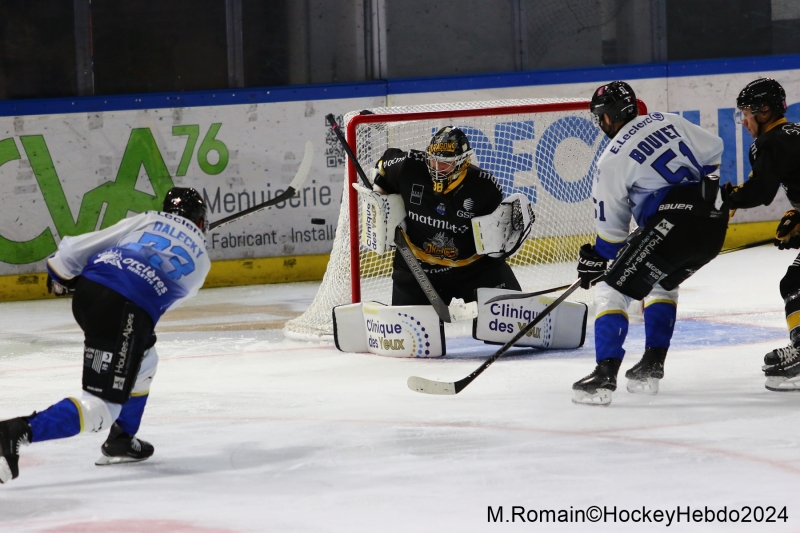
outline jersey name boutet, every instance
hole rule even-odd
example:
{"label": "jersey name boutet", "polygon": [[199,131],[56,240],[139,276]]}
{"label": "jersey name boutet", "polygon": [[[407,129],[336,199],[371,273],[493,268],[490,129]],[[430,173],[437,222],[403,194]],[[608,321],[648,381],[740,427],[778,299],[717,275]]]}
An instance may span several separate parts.
{"label": "jersey name boutet", "polygon": [[[605,243],[599,243],[600,251],[610,252],[628,237],[632,215],[639,226],[643,226],[652,215],[658,211],[659,205],[670,188],[698,182],[702,176],[711,172],[719,165],[723,146],[721,139],[675,114],[654,112],[637,118],[625,125],[609,143],[598,160],[593,186],[593,200],[595,204],[595,218],[598,235]],[[613,258],[613,253],[605,253],[609,258]]]}

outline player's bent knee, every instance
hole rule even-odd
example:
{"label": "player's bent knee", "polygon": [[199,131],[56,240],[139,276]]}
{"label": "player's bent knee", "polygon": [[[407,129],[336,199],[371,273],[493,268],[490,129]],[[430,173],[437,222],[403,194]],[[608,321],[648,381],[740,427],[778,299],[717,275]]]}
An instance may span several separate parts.
{"label": "player's bent knee", "polygon": [[139,373],[148,342],[151,338],[153,327],[152,319],[142,308],[132,303],[126,303],[123,310],[121,327],[116,342],[105,340],[87,340],[84,351],[84,362],[82,383],[84,390],[111,403],[124,404],[129,398]]}
{"label": "player's bent knee", "polygon": [[88,392],[84,392],[79,398],[75,398],[80,410],[83,431],[97,432],[109,429],[119,416],[122,406],[119,404],[109,402]]}
{"label": "player's bent knee", "polygon": [[595,287],[595,314],[597,316],[611,312],[617,312],[625,314],[632,300],[631,298],[620,292],[614,289],[605,282],[600,282]]}
{"label": "player's bent knee", "polygon": [[132,395],[141,395],[148,392],[149,390],[157,370],[158,360],[158,355],[154,346],[145,351],[142,361],[141,367],[137,376],[136,381],[132,390]]}

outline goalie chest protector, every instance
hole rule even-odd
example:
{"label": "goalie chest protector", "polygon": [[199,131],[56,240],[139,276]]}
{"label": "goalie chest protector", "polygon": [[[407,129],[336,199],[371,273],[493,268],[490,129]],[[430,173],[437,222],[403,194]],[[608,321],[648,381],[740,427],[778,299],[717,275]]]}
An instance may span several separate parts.
{"label": "goalie chest protector", "polygon": [[397,149],[388,149],[382,157],[384,173],[376,178],[376,184],[387,192],[401,194],[407,214],[407,235],[426,263],[450,266],[458,266],[448,263],[475,257],[476,251],[471,226],[471,218],[490,214],[498,207],[504,196],[493,175],[473,165],[467,169],[465,178],[448,194],[434,194],[433,185],[425,160],[425,153],[416,150],[404,151]]}

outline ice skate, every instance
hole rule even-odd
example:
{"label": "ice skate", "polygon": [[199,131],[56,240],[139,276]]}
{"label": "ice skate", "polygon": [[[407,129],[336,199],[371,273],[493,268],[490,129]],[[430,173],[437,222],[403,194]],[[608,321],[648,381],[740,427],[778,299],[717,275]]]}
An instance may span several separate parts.
{"label": "ice skate", "polygon": [[131,462],[137,462],[147,460],[154,452],[154,447],[149,443],[139,439],[126,433],[115,423],[111,429],[108,438],[101,448],[102,454],[94,464],[101,466]]}
{"label": "ice skate", "polygon": [[667,348],[646,348],[642,358],[639,362],[626,372],[625,376],[627,379],[627,389],[629,393],[654,395],[658,393],[659,387],[659,382],[664,376],[664,363],[667,352]]}
{"label": "ice skate", "polygon": [[0,483],[5,483],[18,477],[19,473],[18,463],[20,446],[29,444],[32,436],[30,426],[25,418],[20,417],[0,422]]}
{"label": "ice skate", "polygon": [[611,403],[612,396],[612,392],[616,390],[616,378],[622,359],[612,358],[602,360],[598,363],[594,371],[589,375],[573,384],[574,395],[572,401],[576,404],[606,406]]}
{"label": "ice skate", "polygon": [[765,364],[772,354],[777,355],[769,360],[770,364],[780,358],[780,361],[773,365],[764,364],[764,372],[767,379],[765,385],[768,390],[779,392],[794,391],[800,391],[800,352],[791,344],[786,348],[779,349],[771,352],[765,356]]}
{"label": "ice skate", "polygon": [[796,360],[800,354],[797,348],[791,343],[787,346],[782,348],[778,348],[768,353],[764,356],[764,364],[761,369],[766,372],[769,369],[777,365],[785,364],[793,360]]}

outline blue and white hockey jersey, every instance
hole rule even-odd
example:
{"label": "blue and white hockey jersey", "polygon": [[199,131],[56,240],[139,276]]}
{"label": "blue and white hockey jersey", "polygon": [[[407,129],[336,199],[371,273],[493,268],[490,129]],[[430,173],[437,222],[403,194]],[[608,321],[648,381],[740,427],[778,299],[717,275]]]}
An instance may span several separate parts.
{"label": "blue and white hockey jersey", "polygon": [[48,270],[53,279],[67,281],[79,275],[103,285],[119,293],[144,309],[156,324],[163,313],[196,294],[203,284],[210,268],[205,236],[194,223],[180,216],[162,212],[150,211],[123,220],[104,230],[62,239],[58,251],[46,261]]}
{"label": "blue and white hockey jersey", "polygon": [[666,193],[673,187],[698,182],[702,176],[711,172],[720,164],[723,143],[721,139],[675,114],[654,112],[637,118],[626,124],[608,144],[598,160],[593,186],[593,199],[595,203],[595,219],[598,236],[595,247],[596,253],[612,260],[629,235],[631,215],[640,227],[656,212]]}

